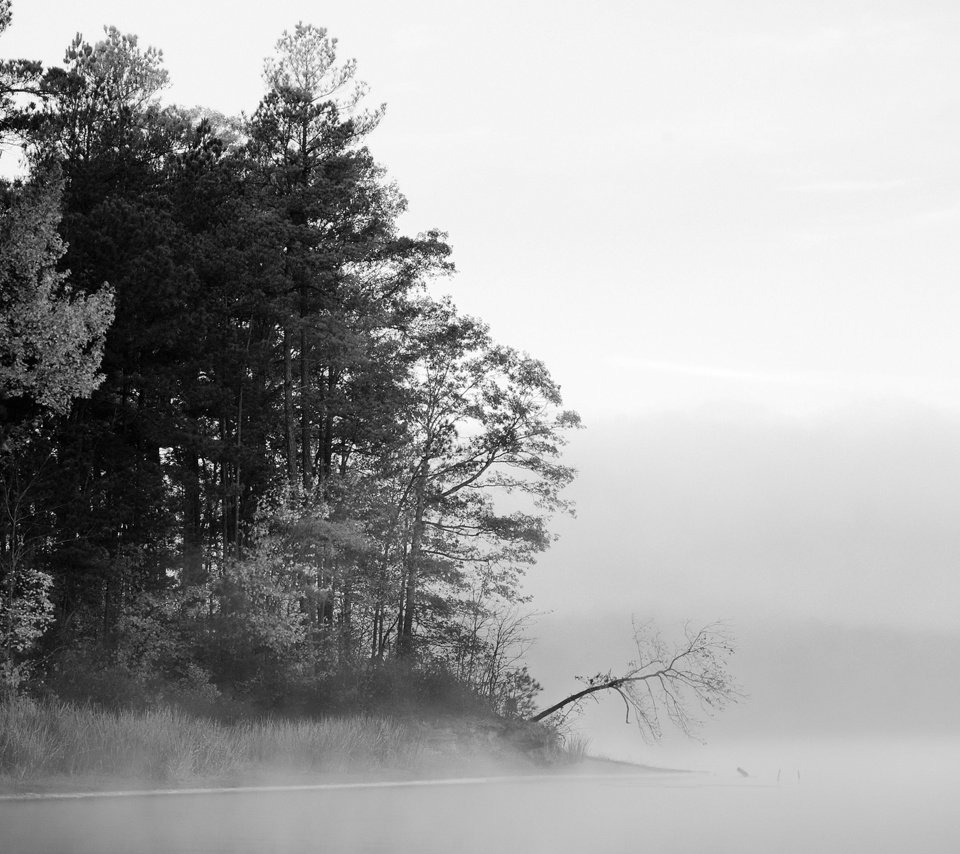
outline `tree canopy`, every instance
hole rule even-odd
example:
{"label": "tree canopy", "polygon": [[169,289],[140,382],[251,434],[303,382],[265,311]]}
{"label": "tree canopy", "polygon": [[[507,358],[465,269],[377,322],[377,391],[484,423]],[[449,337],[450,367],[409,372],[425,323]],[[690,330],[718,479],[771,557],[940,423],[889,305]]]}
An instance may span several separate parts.
{"label": "tree canopy", "polygon": [[[21,59],[0,62],[0,145],[21,147],[28,167],[20,179],[0,182],[0,691],[32,686],[101,703],[176,702],[228,710],[363,710],[377,704],[478,703],[502,714],[539,720],[604,691],[618,693],[647,736],[657,737],[663,716],[689,731],[691,705],[720,708],[739,694],[725,667],[730,641],[716,626],[690,633],[672,650],[651,630],[636,631],[638,657],[623,672],[600,672],[575,694],[535,714],[538,685],[521,661],[528,642],[523,573],[551,543],[550,519],[573,509],[564,491],[576,474],[563,460],[564,445],[580,424],[543,361],[494,339],[488,326],[437,294],[438,282],[455,271],[446,234],[438,228],[410,236],[399,226],[407,202],[367,145],[385,113],[327,31],[301,22],[280,37],[263,70],[264,90],[242,118],[162,102],[169,79],[162,52],[110,26],[92,43],[79,34],[66,48],[61,68]],[[0,35],[10,23],[10,1],[0,0]]]}
{"label": "tree canopy", "polygon": [[[146,696],[175,690],[193,697],[226,696],[268,708],[308,702],[323,708],[370,701],[391,665],[427,679],[444,672],[497,707],[529,710],[535,684],[519,662],[523,570],[550,544],[549,518],[570,508],[562,492],[575,473],[560,460],[566,436],[580,425],[542,361],[494,341],[487,326],[435,294],[436,282],[454,271],[444,232],[404,235],[398,223],[407,203],[367,145],[384,112],[326,30],[301,23],[281,36],[264,66],[264,91],[245,119],[167,105],[159,98],[169,81],[161,52],[110,26],[92,43],[80,35],[67,47],[62,68],[25,61],[0,66],[0,133],[23,147],[29,168],[24,178],[0,185],[0,405],[5,441],[0,478],[5,507],[0,523],[4,677],[8,685],[36,673],[63,693],[116,694],[121,683]],[[0,28],[10,19],[10,2],[0,2]]]}

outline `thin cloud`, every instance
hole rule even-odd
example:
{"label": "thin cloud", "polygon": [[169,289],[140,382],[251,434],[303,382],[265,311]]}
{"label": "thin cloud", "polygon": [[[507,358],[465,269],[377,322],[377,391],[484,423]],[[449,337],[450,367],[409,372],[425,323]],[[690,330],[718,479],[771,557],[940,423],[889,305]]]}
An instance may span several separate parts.
{"label": "thin cloud", "polygon": [[918,212],[904,218],[905,221],[920,225],[933,224],[954,219],[960,214],[960,205],[955,204],[948,207],[941,208]]}
{"label": "thin cloud", "polygon": [[908,182],[901,179],[893,180],[846,180],[824,181],[784,186],[782,190],[787,192],[832,194],[881,192],[902,189],[908,186]]}
{"label": "thin cloud", "polygon": [[668,361],[622,357],[614,357],[609,362],[614,365],[646,371],[701,378],[707,378],[749,383],[827,386],[848,385],[858,381],[862,378],[850,375],[828,374],[817,372],[782,372],[736,369],[710,365],[678,363]]}
{"label": "thin cloud", "polygon": [[904,392],[935,388],[943,392],[955,394],[960,390],[960,378],[871,373],[804,371],[789,372],[731,368],[712,365],[680,363],[668,361],[627,357],[612,357],[607,362],[612,365],[646,372],[756,385],[772,385],[837,390],[876,392]]}

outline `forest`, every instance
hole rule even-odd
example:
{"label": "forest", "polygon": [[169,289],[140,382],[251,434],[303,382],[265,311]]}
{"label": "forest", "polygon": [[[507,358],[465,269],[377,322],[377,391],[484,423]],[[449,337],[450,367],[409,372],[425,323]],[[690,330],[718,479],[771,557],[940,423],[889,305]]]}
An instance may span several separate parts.
{"label": "forest", "polygon": [[[437,295],[455,267],[444,231],[405,235],[398,225],[406,201],[367,146],[385,110],[373,102],[354,62],[337,57],[337,41],[321,28],[299,23],[282,35],[263,67],[263,88],[240,118],[161,102],[168,79],[161,51],[111,27],[92,43],[79,35],[65,50],[62,68],[24,59],[0,63],[0,157],[8,167],[21,156],[25,167],[0,188],[0,691],[117,706],[177,705],[206,713],[317,713],[476,703],[505,716],[530,716],[539,685],[522,663],[527,614],[523,572],[551,542],[550,518],[573,510],[563,494],[575,473],[560,458],[566,439],[580,424],[543,362],[493,339],[487,325]],[[1,0],[0,32],[11,23],[11,0]]]}

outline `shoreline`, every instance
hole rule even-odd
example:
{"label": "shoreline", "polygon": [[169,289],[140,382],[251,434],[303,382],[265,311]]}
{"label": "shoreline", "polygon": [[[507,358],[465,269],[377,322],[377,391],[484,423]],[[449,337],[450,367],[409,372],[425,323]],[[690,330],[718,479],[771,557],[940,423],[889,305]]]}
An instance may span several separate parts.
{"label": "shoreline", "polygon": [[382,768],[377,772],[286,773],[251,775],[246,779],[216,779],[185,781],[180,785],[157,787],[155,781],[108,776],[56,777],[19,782],[0,780],[0,803],[46,800],[222,795],[235,793],[315,791],[353,789],[417,787],[460,785],[483,785],[521,781],[600,779],[621,776],[690,774],[696,772],[685,769],[660,768],[622,760],[588,756],[578,762],[537,769],[504,766],[493,762],[470,763],[422,770],[420,774]]}

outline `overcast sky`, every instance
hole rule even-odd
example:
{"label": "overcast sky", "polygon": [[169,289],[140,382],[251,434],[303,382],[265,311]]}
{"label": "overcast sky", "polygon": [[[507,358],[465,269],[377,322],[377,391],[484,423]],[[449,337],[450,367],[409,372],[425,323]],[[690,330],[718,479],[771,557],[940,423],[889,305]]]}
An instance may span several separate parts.
{"label": "overcast sky", "polygon": [[588,427],[570,449],[583,476],[573,490],[580,519],[558,526],[564,538],[529,576],[538,604],[559,613],[634,612],[801,623],[816,618],[855,632],[944,632],[956,641],[960,579],[960,286],[960,50],[960,6],[951,2],[829,0],[803,3],[735,2],[426,2],[166,2],[14,0],[14,24],[0,40],[0,54],[56,61],[77,30],[93,41],[108,23],[163,49],[172,80],[167,101],[252,113],[262,92],[260,69],[280,33],[300,20],[328,27],[388,112],[369,144],[410,201],[404,229],[447,229],[460,274],[442,285],[464,309],[489,320],[497,337],[545,359]]}
{"label": "overcast sky", "polygon": [[825,0],[821,2],[562,2],[312,2],[273,0],[269,3],[14,0],[14,24],[0,42],[0,51],[57,61],[77,30],[93,41],[107,22],[163,49],[172,80],[167,99],[234,112],[253,110],[263,90],[259,73],[279,34],[302,19],[329,28],[389,113],[369,144],[410,200],[409,231],[435,226],[449,230],[461,275],[448,286],[463,307],[490,320],[498,336],[545,359],[590,424],[611,415],[730,398],[804,412],[864,395],[915,398],[960,409],[960,343],[954,323],[960,311],[960,253],[955,252],[960,190],[960,7],[951,2]]}

